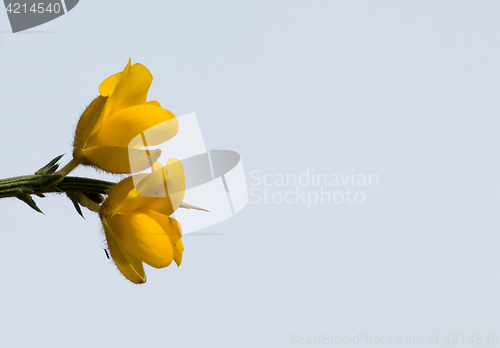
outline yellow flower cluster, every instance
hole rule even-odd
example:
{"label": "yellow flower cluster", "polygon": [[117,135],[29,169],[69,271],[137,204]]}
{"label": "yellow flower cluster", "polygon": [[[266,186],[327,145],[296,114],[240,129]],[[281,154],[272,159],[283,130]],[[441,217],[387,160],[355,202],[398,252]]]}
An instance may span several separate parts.
{"label": "yellow flower cluster", "polygon": [[155,268],[168,267],[173,260],[179,266],[181,262],[184,248],[181,240],[182,232],[180,224],[170,216],[180,205],[184,196],[185,186],[184,172],[181,162],[175,159],[170,159],[165,166],[155,161],[160,157],[160,150],[144,150],[132,142],[150,128],[160,126],[161,130],[147,145],[157,145],[172,138],[178,132],[178,123],[174,114],[162,107],[158,101],[147,101],[147,94],[153,78],[148,69],[140,64],[133,64],[129,61],[124,70],[105,79],[99,87],[100,95],[89,105],[80,118],[75,134],[73,155],[75,163],[91,166],[110,173],[123,174],[135,172],[152,167],[151,173],[128,177],[117,184],[100,207],[99,214],[103,225],[110,254],[121,273],[131,281],[138,284],[146,281],[143,262]]}

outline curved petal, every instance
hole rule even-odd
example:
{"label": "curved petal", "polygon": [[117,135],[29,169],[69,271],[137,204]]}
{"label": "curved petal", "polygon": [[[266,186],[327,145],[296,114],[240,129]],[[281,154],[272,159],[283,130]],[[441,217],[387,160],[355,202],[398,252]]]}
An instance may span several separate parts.
{"label": "curved petal", "polygon": [[161,207],[168,212],[163,213],[169,215],[174,212],[169,198],[165,196],[165,184],[163,178],[163,166],[157,161],[153,166],[152,173],[135,175],[125,179],[118,183],[109,193],[108,198],[103,205],[107,216],[112,216],[116,214],[125,214],[138,211],[146,212],[151,209],[148,207]]}
{"label": "curved petal", "polygon": [[169,159],[165,167],[155,163],[151,174],[144,178],[137,187],[138,194],[144,196],[144,198],[139,208],[140,211],[153,210],[165,215],[171,215],[179,207],[183,200],[186,188],[184,172],[182,164],[178,159]]}
{"label": "curved petal", "polygon": [[161,149],[152,150],[130,149],[124,147],[98,146],[85,149],[81,151],[81,155],[85,159],[84,164],[93,166],[108,172],[116,174],[122,174],[136,172],[149,168],[161,155]]}
{"label": "curved petal", "polygon": [[129,59],[129,61],[127,65],[122,72],[119,72],[110,76],[103,81],[99,86],[99,94],[104,97],[108,97],[112,94],[120,80],[120,78],[124,75],[124,71],[128,71],[129,67],[131,63],[131,59]]}
{"label": "curved petal", "polygon": [[99,87],[99,91],[102,96],[109,96],[106,106],[103,112],[103,122],[110,116],[118,111],[132,106],[141,104],[146,102],[147,94],[153,79],[153,77],[149,70],[141,64],[137,63],[131,66],[131,59],[122,72],[113,75],[104,80]]}
{"label": "curved petal", "polygon": [[[133,194],[137,195],[134,188],[134,177],[128,177],[116,184],[110,191],[107,198],[101,206],[100,211],[100,215],[107,216],[111,216],[117,213],[123,213],[121,208],[128,199],[129,195]],[[137,177],[145,176],[145,174],[140,174],[135,176]],[[136,210],[132,208],[128,212]],[[136,180],[140,180],[139,178]]]}
{"label": "curved petal", "polygon": [[164,215],[171,215],[178,207],[181,203],[184,196],[185,184],[184,174],[182,163],[176,159],[172,159],[167,162],[167,171],[168,175],[165,175],[165,169],[160,163],[156,162],[153,166],[152,173],[136,175],[127,178],[121,181],[109,192],[108,197],[101,207],[105,210],[105,216],[113,216],[117,214],[125,214],[139,211],[146,213],[151,210]]}
{"label": "curved petal", "polygon": [[162,228],[164,232],[168,235],[172,245],[181,239],[182,233],[181,227],[179,222],[175,219],[166,215],[153,211],[147,211],[147,215],[156,221]]}
{"label": "curved petal", "polygon": [[184,198],[186,187],[184,168],[183,167],[182,162],[174,158],[168,160],[165,166],[165,173],[168,192],[175,210],[178,208]]}
{"label": "curved petal", "polygon": [[168,266],[173,260],[173,249],[169,237],[164,231],[162,227],[154,219],[147,215],[142,213],[132,213],[123,215],[121,214],[106,218],[109,225],[117,237],[122,240],[124,248],[131,254],[149,265],[156,268],[163,268]]}
{"label": "curved petal", "polygon": [[133,283],[137,284],[146,283],[146,278],[142,262],[125,250],[121,241],[116,238],[113,232],[104,218],[101,219],[104,229],[108,247],[110,250],[111,255],[117,267],[122,274]]}
{"label": "curved petal", "polygon": [[149,101],[145,104],[155,105],[153,106],[161,107],[161,106],[160,102],[159,102],[155,100],[151,100],[153,101]]}
{"label": "curved petal", "polygon": [[159,128],[153,133],[157,136],[152,137],[146,136],[146,143],[142,146],[151,146],[160,144],[175,136],[178,130],[178,122],[174,114],[167,110],[150,104],[142,104],[124,109],[114,114],[106,120],[104,120],[98,132],[93,134],[87,143],[89,147],[96,146],[106,146],[129,147],[132,140],[142,133],[155,126]]}
{"label": "curved petal", "polygon": [[147,214],[157,222],[163,229],[168,236],[171,242],[174,254],[174,260],[179,267],[182,262],[182,257],[184,249],[183,244],[181,239],[182,235],[182,229],[180,223],[176,219],[154,211],[149,211]]}
{"label": "curved petal", "polygon": [[174,260],[178,267],[180,266],[182,262],[182,258],[184,249],[182,240],[180,238],[174,245],[173,243],[174,256]]}
{"label": "curved petal", "polygon": [[[108,196],[108,200],[105,201],[103,205],[107,215],[112,216],[118,214],[126,214],[139,211],[140,207],[144,204],[144,200],[147,198],[137,193],[135,186],[138,179],[134,180],[135,179],[131,178],[127,178],[119,183],[111,190]],[[116,187],[126,180],[128,185],[122,185],[118,190],[114,191]]]}

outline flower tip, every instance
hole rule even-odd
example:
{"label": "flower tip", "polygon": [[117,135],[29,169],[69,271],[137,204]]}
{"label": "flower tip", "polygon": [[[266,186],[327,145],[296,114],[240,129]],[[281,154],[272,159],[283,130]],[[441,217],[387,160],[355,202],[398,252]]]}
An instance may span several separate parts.
{"label": "flower tip", "polygon": [[141,278],[138,280],[136,281],[138,282],[134,283],[138,285],[146,283],[146,278],[144,277],[145,278]]}

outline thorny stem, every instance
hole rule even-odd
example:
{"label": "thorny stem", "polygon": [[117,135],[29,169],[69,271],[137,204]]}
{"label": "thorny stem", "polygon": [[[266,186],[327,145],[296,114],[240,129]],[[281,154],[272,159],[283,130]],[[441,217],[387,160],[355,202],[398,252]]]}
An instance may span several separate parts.
{"label": "thorny stem", "polygon": [[29,175],[10,178],[0,180],[0,198],[11,197],[15,197],[23,193],[41,195],[45,193],[79,192],[84,193],[92,193],[107,194],[116,183],[93,179],[77,177],[65,177],[56,185],[52,184],[61,179],[63,175],[57,174]]}
{"label": "thorny stem", "polygon": [[[46,193],[66,193],[70,195],[73,193],[82,193],[86,195],[93,194],[107,194],[116,184],[112,182],[88,178],[65,176],[58,172],[51,174],[40,174],[21,176],[3,179],[0,179],[0,198],[27,196],[33,194],[41,196]],[[204,211],[209,211],[204,209],[182,202],[179,208],[194,209]],[[85,206],[94,211],[98,211],[99,204],[90,202]]]}

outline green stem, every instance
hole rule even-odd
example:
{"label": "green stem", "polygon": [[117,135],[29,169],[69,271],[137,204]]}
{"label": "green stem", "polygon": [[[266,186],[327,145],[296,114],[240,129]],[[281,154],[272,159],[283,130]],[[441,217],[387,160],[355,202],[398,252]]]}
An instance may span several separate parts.
{"label": "green stem", "polygon": [[[46,193],[65,193],[71,198],[75,205],[75,194],[83,194],[80,198],[80,203],[93,211],[99,211],[99,204],[90,200],[91,194],[107,194],[116,184],[112,182],[94,179],[79,177],[68,177],[58,172],[53,174],[37,174],[8,178],[0,180],[0,198],[15,197],[24,201],[37,211],[41,212],[32,200],[30,195],[34,194],[41,196]],[[208,210],[182,202],[180,208],[208,211]],[[79,208],[76,209],[80,212]]]}
{"label": "green stem", "polygon": [[65,192],[67,191],[88,192],[93,192],[103,194],[108,194],[111,189],[117,184],[117,183],[100,180],[87,178],[77,177],[65,177],[56,187]]}
{"label": "green stem", "polygon": [[100,180],[76,177],[65,177],[56,185],[51,185],[61,179],[62,174],[45,174],[43,175],[31,175],[9,178],[0,180],[0,198],[11,197],[16,197],[20,194],[26,193],[29,194],[36,194],[40,195],[46,193],[77,192],[107,194],[111,188],[116,184],[114,183]]}

